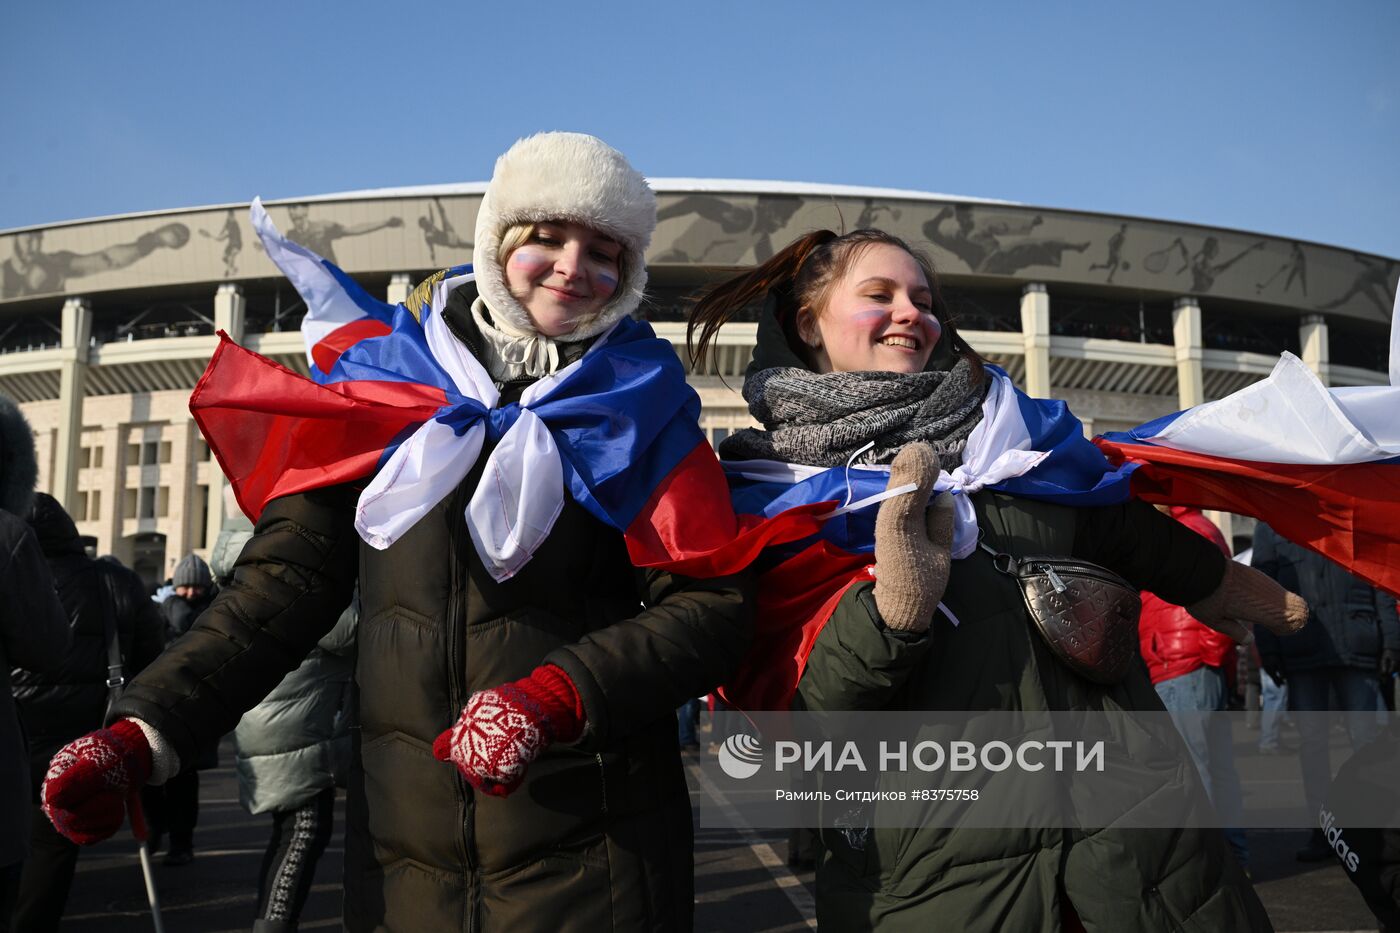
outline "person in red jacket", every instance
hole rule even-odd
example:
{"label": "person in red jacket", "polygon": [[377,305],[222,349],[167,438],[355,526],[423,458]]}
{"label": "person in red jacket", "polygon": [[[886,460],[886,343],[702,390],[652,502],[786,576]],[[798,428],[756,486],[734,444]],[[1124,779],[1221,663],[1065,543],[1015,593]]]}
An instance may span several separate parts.
{"label": "person in red jacket", "polygon": [[[1238,825],[1242,812],[1242,792],[1234,761],[1229,722],[1223,716],[1203,715],[1226,710],[1228,697],[1227,669],[1234,657],[1234,643],[1229,637],[1202,624],[1181,607],[1166,602],[1148,592],[1143,592],[1139,633],[1142,653],[1154,686],[1183,737],[1213,805],[1227,826]],[[1214,543],[1229,558],[1230,550],[1220,530],[1197,509],[1174,506],[1161,508],[1178,521]],[[1248,851],[1244,830],[1232,827],[1224,832],[1242,866],[1248,869]]]}

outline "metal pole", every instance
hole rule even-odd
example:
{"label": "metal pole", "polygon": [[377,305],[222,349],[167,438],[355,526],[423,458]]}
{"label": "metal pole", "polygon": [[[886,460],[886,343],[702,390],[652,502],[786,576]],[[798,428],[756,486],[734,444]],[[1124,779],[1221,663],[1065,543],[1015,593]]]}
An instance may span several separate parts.
{"label": "metal pole", "polygon": [[128,807],[133,834],[139,843],[139,858],[143,875],[148,902],[150,906],[155,933],[165,933],[159,899],[147,842],[148,832],[138,790],[133,790],[128,799]]}

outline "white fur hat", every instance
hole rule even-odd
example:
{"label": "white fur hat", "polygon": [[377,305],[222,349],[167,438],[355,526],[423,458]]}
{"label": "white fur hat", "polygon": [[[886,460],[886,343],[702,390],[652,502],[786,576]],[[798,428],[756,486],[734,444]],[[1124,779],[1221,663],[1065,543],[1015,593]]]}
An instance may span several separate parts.
{"label": "white fur hat", "polygon": [[642,174],[633,169],[622,154],[591,135],[549,131],[521,139],[498,159],[476,220],[473,261],[479,293],[494,315],[523,331],[534,331],[526,311],[510,293],[500,262],[501,235],[512,225],[553,220],[574,221],[611,235],[623,245],[623,275],[613,300],[594,317],[558,340],[575,341],[594,336],[639,306],[647,280],[644,255],[656,223],[655,196]]}

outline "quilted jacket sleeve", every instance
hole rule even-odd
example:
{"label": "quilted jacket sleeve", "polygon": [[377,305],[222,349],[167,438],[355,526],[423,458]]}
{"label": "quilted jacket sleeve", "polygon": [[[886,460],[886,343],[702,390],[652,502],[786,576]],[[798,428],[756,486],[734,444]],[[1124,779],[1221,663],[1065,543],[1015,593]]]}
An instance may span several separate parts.
{"label": "quilted jacket sleeve", "polygon": [[68,616],[55,591],[53,579],[34,534],[23,520],[7,512],[0,512],[0,596],[6,608],[0,622],[0,655],[11,665],[37,671],[47,671],[60,666],[69,649],[71,633]]}
{"label": "quilted jacket sleeve", "polygon": [[818,711],[879,709],[885,707],[926,653],[930,642],[929,634],[893,632],[885,628],[873,596],[873,582],[861,582],[847,590],[815,642],[800,681],[794,703],[794,709]]}
{"label": "quilted jacket sleeve", "polygon": [[200,751],[213,745],[290,672],[334,624],[351,597],[357,569],[358,537],[353,527],[354,492],[346,487],[334,487],[281,498],[269,504],[235,567],[233,577],[180,641],[170,646],[133,681],[114,709],[114,715],[138,718],[154,727],[172,744],[182,762],[198,761]]}
{"label": "quilted jacket sleeve", "polygon": [[1227,557],[1210,541],[1144,502],[1132,500],[1124,504],[1079,510],[1074,542],[1074,555],[1112,569],[1140,590],[1146,590],[1175,605],[1189,605],[1206,597],[1218,587],[1225,574]]}
{"label": "quilted jacket sleeve", "polygon": [[582,698],[587,724],[579,747],[590,748],[629,733],[680,706],[686,700],[710,691],[736,670],[751,640],[753,577],[750,573],[710,579],[695,579],[658,571],[644,571],[646,607],[638,616],[601,628],[576,643],[556,649],[543,660],[567,672]]}

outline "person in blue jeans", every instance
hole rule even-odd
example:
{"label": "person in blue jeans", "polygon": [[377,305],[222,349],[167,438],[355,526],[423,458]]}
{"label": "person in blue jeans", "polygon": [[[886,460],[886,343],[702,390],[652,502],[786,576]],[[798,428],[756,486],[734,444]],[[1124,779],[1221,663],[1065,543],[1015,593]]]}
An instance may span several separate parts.
{"label": "person in blue jeans", "polygon": [[[1281,537],[1262,522],[1256,527],[1252,565],[1306,599],[1312,611],[1305,628],[1286,640],[1256,629],[1262,667],[1277,681],[1287,684],[1289,710],[1314,714],[1294,717],[1300,736],[1299,758],[1306,802],[1310,813],[1318,813],[1331,778],[1328,738],[1331,716],[1316,715],[1317,711],[1343,710],[1353,750],[1373,741],[1380,731],[1379,711],[1385,709],[1378,674],[1388,677],[1400,667],[1400,622],[1394,598],[1361,581],[1336,564]],[[1322,830],[1316,828],[1296,857],[1301,861],[1323,861],[1333,856]]]}
{"label": "person in blue jeans", "polygon": [[[1229,694],[1227,668],[1234,663],[1235,641],[1198,621],[1184,608],[1168,603],[1149,592],[1143,592],[1139,631],[1141,652],[1156,690],[1185,743],[1210,800],[1225,827],[1239,827],[1243,819],[1243,793],[1234,760],[1230,724],[1225,716],[1212,715],[1227,710]],[[1158,506],[1160,510],[1213,543],[1228,557],[1229,549],[1220,530],[1195,508]],[[1248,868],[1249,856],[1245,832],[1238,828],[1226,828],[1224,834],[1242,867]]]}
{"label": "person in blue jeans", "polygon": [[679,727],[679,745],[682,750],[694,751],[699,749],[697,730],[702,702],[699,698],[690,698],[677,711]]}
{"label": "person in blue jeans", "polygon": [[1288,693],[1286,685],[1275,680],[1268,671],[1260,668],[1261,700],[1260,733],[1258,745],[1260,752],[1266,754],[1279,754],[1284,750],[1281,740],[1281,730],[1287,707]]}

